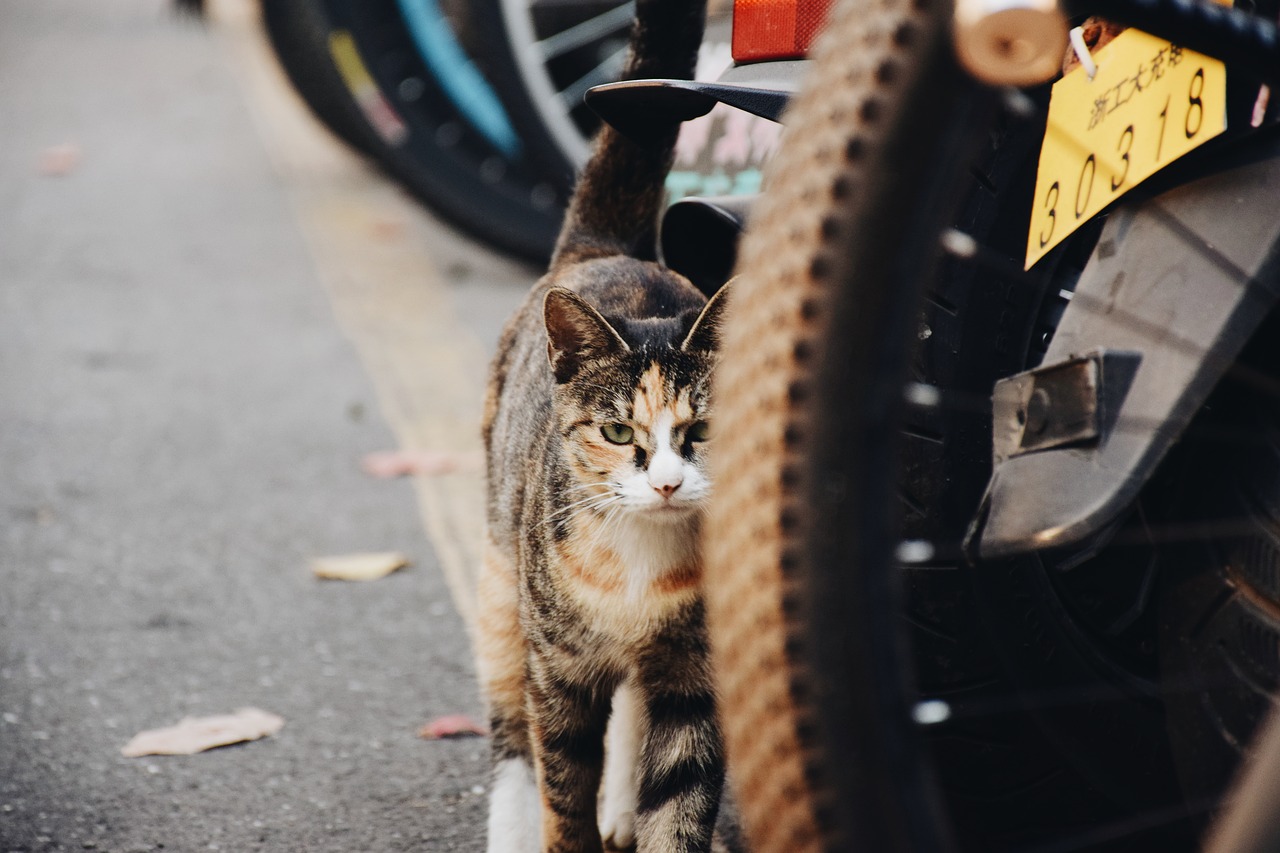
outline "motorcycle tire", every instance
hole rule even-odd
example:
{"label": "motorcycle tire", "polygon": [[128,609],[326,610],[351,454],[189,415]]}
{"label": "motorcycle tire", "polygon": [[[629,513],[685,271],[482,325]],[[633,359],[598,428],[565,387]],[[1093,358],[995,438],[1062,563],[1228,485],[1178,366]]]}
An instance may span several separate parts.
{"label": "motorcycle tire", "polygon": [[[1105,550],[1085,571],[1061,577],[1050,554],[968,569],[958,544],[990,471],[989,391],[993,380],[1033,365],[1090,247],[1087,233],[1036,268],[1041,278],[1022,277],[1016,246],[1001,253],[1001,234],[1020,244],[1031,204],[1015,133],[1006,133],[993,95],[965,82],[950,57],[948,3],[886,1],[875,6],[839,5],[816,52],[815,75],[785,121],[793,127],[744,242],[717,386],[717,500],[707,524],[707,606],[720,673],[731,772],[756,851],[1002,849],[1061,845],[1061,849],[1191,849],[1209,809],[1175,781],[1194,728],[1165,726],[1179,701],[1163,696],[1170,676],[1155,658],[1188,629],[1161,627],[1152,599],[1171,612],[1178,594],[1150,596],[1147,545]],[[1109,582],[1107,606],[1143,605],[1116,637],[1099,628],[1081,604]],[[953,257],[934,265],[938,234],[949,233]],[[1196,480],[1176,458],[1165,469],[1184,483]],[[1162,591],[1177,573],[1159,573]]]}
{"label": "motorcycle tire", "polygon": [[[904,109],[921,94],[962,109],[970,103],[944,68],[946,11],[939,3],[889,1],[873,9],[837,6],[814,52],[814,75],[784,120],[793,130],[772,168],[742,246],[717,379],[716,500],[707,521],[707,608],[719,678],[730,773],[754,850],[943,850],[951,845],[937,786],[910,721],[912,680],[898,617],[900,590],[879,567],[889,565],[894,544],[884,532],[897,527],[896,502],[888,490],[899,439],[900,392],[909,366],[906,346],[917,295],[885,269],[886,255],[873,247],[926,230],[920,196],[948,195],[953,175],[930,174],[929,164],[962,159],[973,140],[934,134],[918,126],[923,113]],[[868,286],[847,326],[835,326],[836,283],[853,267]],[[848,419],[833,425],[814,391],[816,370],[838,370],[839,406]],[[849,564],[831,578],[841,589],[827,589],[826,565]],[[832,448],[844,448],[827,474],[819,467]],[[854,195],[882,203],[861,208],[847,202]]]}

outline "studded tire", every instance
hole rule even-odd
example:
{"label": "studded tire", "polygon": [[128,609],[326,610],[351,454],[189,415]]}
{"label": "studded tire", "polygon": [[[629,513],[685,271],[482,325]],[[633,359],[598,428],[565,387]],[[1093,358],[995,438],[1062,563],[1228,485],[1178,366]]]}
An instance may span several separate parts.
{"label": "studded tire", "polygon": [[[912,752],[903,652],[894,604],[897,594],[886,572],[858,570],[891,564],[896,503],[881,485],[892,481],[909,332],[921,270],[899,269],[879,247],[936,226],[921,199],[948,197],[954,175],[938,174],[938,163],[954,163],[967,141],[934,132],[939,115],[910,108],[922,95],[953,109],[970,103],[955,90],[966,84],[950,65],[947,41],[949,6],[936,0],[837,3],[825,35],[814,49],[815,73],[787,116],[789,138],[770,173],[739,259],[717,388],[717,497],[708,524],[706,597],[720,683],[731,778],[756,853],[780,851],[937,849],[945,845],[931,781]],[[838,371],[849,396],[838,407],[849,419],[831,423],[832,406],[814,405],[813,387],[818,371]],[[833,553],[849,563],[839,601],[814,594],[822,588],[804,581]],[[836,286],[857,270],[857,311],[844,310],[853,296]],[[856,448],[831,469],[823,455],[836,448]]]}
{"label": "studded tire", "polygon": [[[1215,797],[1238,756],[1223,746],[1247,740],[1278,670],[1273,659],[1280,608],[1232,592],[1246,585],[1280,601],[1275,521],[1277,405],[1259,415],[1256,400],[1217,396],[1217,415],[1230,429],[1265,437],[1264,448],[1221,454],[1191,444],[1173,455],[1155,484],[1157,503],[1173,481],[1197,497],[1196,518],[1226,512],[1249,523],[1240,537],[1208,538],[1163,571],[1154,596],[1166,617],[1135,632],[1163,650],[1164,672],[1138,661],[1156,692],[1204,673],[1222,673],[1221,706],[1141,691],[1048,714],[1016,713],[955,727],[949,753],[939,752],[912,720],[914,698],[947,681],[976,706],[1029,689],[1098,685],[1132,675],[1069,609],[1086,594],[1070,584],[1117,590],[1115,567],[1130,555],[1110,548],[1084,570],[1060,576],[1037,555],[1020,565],[983,566],[982,577],[945,587],[963,572],[905,575],[893,568],[899,539],[974,500],[986,477],[952,448],[965,442],[989,452],[989,424],[950,411],[930,429],[901,430],[920,415],[902,401],[907,380],[937,381],[940,362],[968,360],[986,383],[969,386],[980,406],[994,379],[1029,366],[1029,344],[1045,317],[1044,291],[1029,302],[939,299],[927,248],[954,216],[964,158],[989,140],[983,97],[950,64],[945,3],[879,0],[839,4],[815,53],[815,74],[787,117],[790,137],[766,178],[766,189],[742,248],[717,388],[716,502],[707,526],[707,598],[733,782],[755,851],[997,849],[1094,833],[1095,849],[1191,849],[1200,825],[1195,816],[1105,845],[1106,834],[1127,818],[1200,793]],[[969,331],[946,346],[938,342],[956,318]],[[1191,643],[1212,615],[1216,644]],[[941,307],[938,327],[920,322],[931,301]],[[956,750],[977,744],[986,769]],[[941,449],[933,459],[915,444],[922,435]],[[1278,360],[1270,350],[1253,363],[1271,371]],[[1245,565],[1245,576],[1228,576],[1229,564]],[[1006,332],[1022,340],[1001,353]]]}

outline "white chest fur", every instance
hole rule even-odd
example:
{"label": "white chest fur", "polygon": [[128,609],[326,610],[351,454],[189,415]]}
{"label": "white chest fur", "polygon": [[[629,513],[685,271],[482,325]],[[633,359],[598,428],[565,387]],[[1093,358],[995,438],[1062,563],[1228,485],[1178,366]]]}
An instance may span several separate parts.
{"label": "white chest fur", "polygon": [[618,519],[599,530],[597,555],[610,565],[597,567],[608,574],[609,583],[594,586],[582,585],[576,589],[576,597],[583,606],[594,630],[625,645],[631,645],[646,638],[675,611],[697,594],[701,563],[699,527],[697,516],[675,521],[656,522],[638,518]]}

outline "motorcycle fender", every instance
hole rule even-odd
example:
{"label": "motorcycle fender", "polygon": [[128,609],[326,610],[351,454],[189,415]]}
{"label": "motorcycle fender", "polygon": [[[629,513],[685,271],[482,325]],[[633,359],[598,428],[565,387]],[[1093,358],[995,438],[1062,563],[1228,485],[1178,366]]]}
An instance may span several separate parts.
{"label": "motorcycle fender", "polygon": [[719,103],[776,122],[780,121],[792,95],[798,91],[810,65],[809,59],[774,61],[732,66],[715,82],[675,79],[636,79],[595,86],[585,92],[585,102],[603,121],[634,141],[645,145],[652,140],[655,129],[667,128],[672,120],[687,121],[707,114]]}
{"label": "motorcycle fender", "polygon": [[[1031,550],[1076,545],[1104,529],[1127,508],[1276,302],[1280,262],[1280,159],[1273,144],[1269,158],[1232,167],[1137,204],[1122,206],[1110,216],[1040,367],[998,384],[994,400],[994,469],[980,511],[967,537],[966,553],[985,559],[1009,556]],[[1054,440],[1040,441],[1026,434],[1029,420],[1035,433],[1053,427]],[[1069,427],[1088,412],[1093,414],[1088,426]]]}

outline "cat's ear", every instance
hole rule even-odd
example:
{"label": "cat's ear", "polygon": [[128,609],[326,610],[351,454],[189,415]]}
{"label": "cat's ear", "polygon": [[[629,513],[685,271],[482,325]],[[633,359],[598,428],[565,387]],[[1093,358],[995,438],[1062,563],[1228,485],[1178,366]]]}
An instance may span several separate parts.
{"label": "cat's ear", "polygon": [[553,373],[558,383],[564,383],[574,375],[585,361],[628,349],[626,344],[614,329],[596,309],[572,291],[562,288],[550,288],[544,299],[544,317],[548,338],[548,353]]}
{"label": "cat's ear", "polygon": [[727,292],[732,284],[732,280],[716,291],[704,306],[680,347],[684,352],[703,351],[717,351],[720,340],[720,328],[723,321],[728,300]]}

